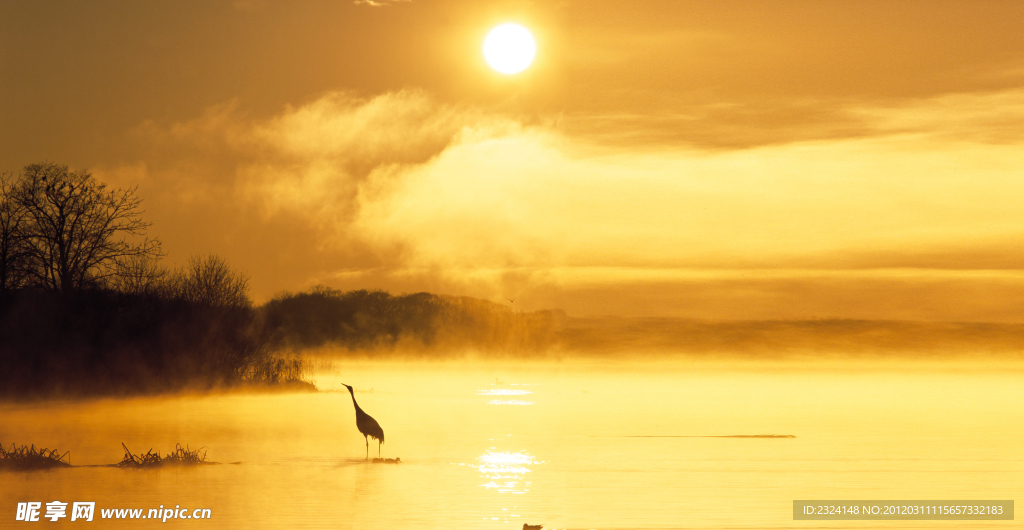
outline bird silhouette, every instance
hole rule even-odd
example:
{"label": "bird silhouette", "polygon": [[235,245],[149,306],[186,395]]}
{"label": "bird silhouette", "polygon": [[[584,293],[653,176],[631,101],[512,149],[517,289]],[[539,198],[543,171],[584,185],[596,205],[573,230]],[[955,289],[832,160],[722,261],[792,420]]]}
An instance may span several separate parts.
{"label": "bird silhouette", "polygon": [[523,528],[523,530],[541,530],[543,527],[543,525],[531,525],[524,523]]}
{"label": "bird silhouette", "polygon": [[366,441],[366,460],[368,460],[368,437],[372,437],[378,440],[378,456],[380,456],[380,447],[384,440],[384,433],[378,422],[360,408],[354,396],[353,386],[343,384],[350,392],[355,409],[357,429],[363,434]]}

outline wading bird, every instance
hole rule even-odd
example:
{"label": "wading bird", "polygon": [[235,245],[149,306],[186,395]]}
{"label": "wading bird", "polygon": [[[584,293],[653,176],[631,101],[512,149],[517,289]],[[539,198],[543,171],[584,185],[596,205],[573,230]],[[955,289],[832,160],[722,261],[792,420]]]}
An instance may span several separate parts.
{"label": "wading bird", "polygon": [[348,385],[344,385],[350,392],[355,409],[357,429],[363,434],[366,441],[366,450],[367,448],[366,458],[368,461],[368,437],[372,437],[378,440],[378,456],[380,456],[380,446],[384,441],[384,434],[382,429],[376,420],[362,410],[356,402],[354,395],[353,387]]}

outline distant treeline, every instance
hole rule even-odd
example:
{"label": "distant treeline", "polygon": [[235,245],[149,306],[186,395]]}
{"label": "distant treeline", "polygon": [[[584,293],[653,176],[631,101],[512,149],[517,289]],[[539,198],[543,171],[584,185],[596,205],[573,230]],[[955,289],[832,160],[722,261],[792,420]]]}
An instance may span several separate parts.
{"label": "distant treeline", "polygon": [[115,395],[233,387],[242,384],[302,384],[301,351],[325,346],[338,355],[388,356],[394,354],[441,357],[471,350],[489,354],[527,354],[547,350],[557,341],[557,329],[565,316],[555,312],[518,313],[495,303],[464,297],[448,297],[425,293],[394,296],[382,291],[338,291],[318,286],[309,292],[279,296],[261,307],[253,307],[244,291],[244,281],[217,257],[194,258],[188,266],[136,293],[98,288],[67,293],[27,288],[9,291],[0,300],[0,394],[8,397]]}
{"label": "distant treeline", "polygon": [[597,317],[568,319],[558,334],[560,351],[564,354],[596,356],[615,355],[655,355],[659,354],[767,358],[792,354],[824,358],[855,355],[933,357],[992,356],[1003,358],[1024,358],[1024,323],[886,321],[842,319],[751,321],[708,321],[673,318],[642,318]]}
{"label": "distant treeline", "polygon": [[553,311],[522,313],[492,302],[468,297],[441,296],[424,292],[395,296],[382,291],[359,290],[344,292],[320,286],[303,293],[282,295],[265,304],[261,310],[270,334],[274,337],[275,344],[291,350],[299,350],[324,346],[336,346],[348,351],[431,355],[460,354],[469,349],[498,354],[521,354],[546,350],[555,344],[559,327],[565,319],[564,313]]}

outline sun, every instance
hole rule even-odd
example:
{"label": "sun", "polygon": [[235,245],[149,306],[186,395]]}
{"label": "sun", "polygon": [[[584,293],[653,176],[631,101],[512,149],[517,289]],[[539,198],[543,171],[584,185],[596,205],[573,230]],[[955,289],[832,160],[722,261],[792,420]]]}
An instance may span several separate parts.
{"label": "sun", "polygon": [[491,30],[484,41],[483,52],[488,64],[497,71],[504,74],[514,74],[522,71],[532,63],[536,52],[536,44],[530,32],[522,26],[511,23],[506,23]]}

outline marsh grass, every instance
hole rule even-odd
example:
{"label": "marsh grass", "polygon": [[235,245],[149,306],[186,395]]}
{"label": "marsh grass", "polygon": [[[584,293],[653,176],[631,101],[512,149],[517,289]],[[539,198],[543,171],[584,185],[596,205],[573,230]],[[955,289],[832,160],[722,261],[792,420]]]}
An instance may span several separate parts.
{"label": "marsh grass", "polygon": [[70,450],[61,455],[59,451],[43,448],[36,449],[34,445],[28,446],[18,446],[12,443],[10,449],[5,449],[0,444],[0,469],[24,470],[45,469],[56,467],[70,467]]}
{"label": "marsh grass", "polygon": [[170,465],[196,465],[208,463],[206,459],[206,451],[202,449],[191,450],[188,446],[183,447],[177,443],[175,450],[162,457],[158,451],[154,452],[152,448],[144,454],[136,455],[131,452],[123,442],[122,444],[125,454],[121,462],[116,465],[120,467],[130,467],[134,468],[155,467]]}

